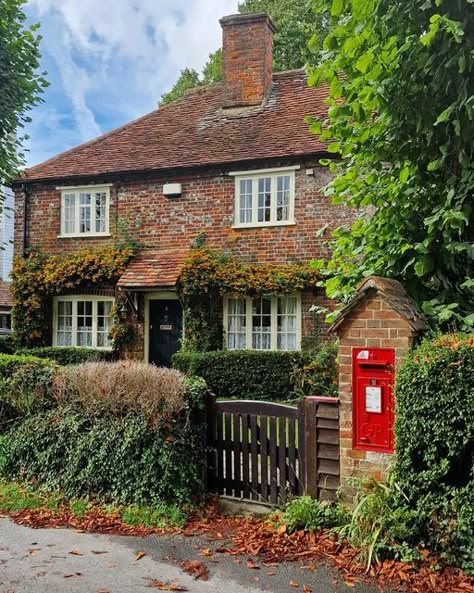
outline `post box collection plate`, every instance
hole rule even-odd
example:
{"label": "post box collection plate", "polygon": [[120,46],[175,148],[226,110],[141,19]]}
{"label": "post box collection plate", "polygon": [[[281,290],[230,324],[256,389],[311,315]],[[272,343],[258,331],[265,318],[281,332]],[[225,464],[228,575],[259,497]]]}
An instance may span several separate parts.
{"label": "post box collection plate", "polygon": [[365,411],[373,413],[382,413],[382,388],[375,386],[365,386]]}

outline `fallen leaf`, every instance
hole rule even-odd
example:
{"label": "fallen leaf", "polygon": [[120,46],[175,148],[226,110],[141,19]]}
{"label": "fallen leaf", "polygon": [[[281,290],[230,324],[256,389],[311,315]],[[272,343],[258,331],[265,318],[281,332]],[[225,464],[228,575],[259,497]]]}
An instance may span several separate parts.
{"label": "fallen leaf", "polygon": [[109,553],[106,551],[102,551],[92,550],[91,553],[97,555]]}
{"label": "fallen leaf", "polygon": [[246,563],[246,567],[250,569],[259,570],[260,568],[260,566],[253,561],[253,560],[249,558]]}
{"label": "fallen leaf", "polygon": [[97,592],[98,593],[112,593],[108,590],[102,589]]}
{"label": "fallen leaf", "polygon": [[269,571],[265,573],[267,574],[265,575],[269,576],[273,576],[277,573],[274,571]]}
{"label": "fallen leaf", "polygon": [[137,551],[135,554],[135,561],[138,561],[146,555],[145,552],[141,551]]}
{"label": "fallen leaf", "polygon": [[29,556],[36,556],[37,554],[36,555],[37,550],[33,549],[30,549],[28,552]]}
{"label": "fallen leaf", "polygon": [[203,548],[205,549],[201,549],[200,554],[201,556],[210,557],[212,554],[211,550],[208,548]]}
{"label": "fallen leaf", "polygon": [[292,580],[290,580],[289,585],[291,587],[295,588],[299,588],[299,584]]}
{"label": "fallen leaf", "polygon": [[180,564],[181,568],[186,572],[191,575],[196,579],[200,579],[204,581],[208,581],[208,571],[205,565],[201,562],[196,560],[190,561],[182,561]]}
{"label": "fallen leaf", "polygon": [[83,554],[83,553],[77,550],[73,550],[69,551],[70,556],[71,555],[78,556],[82,556]]}
{"label": "fallen leaf", "polygon": [[72,573],[64,574],[63,577],[66,578],[72,578],[82,576],[82,573],[76,572],[77,573]]}
{"label": "fallen leaf", "polygon": [[312,589],[307,586],[308,585],[303,585],[303,593],[312,593]]}

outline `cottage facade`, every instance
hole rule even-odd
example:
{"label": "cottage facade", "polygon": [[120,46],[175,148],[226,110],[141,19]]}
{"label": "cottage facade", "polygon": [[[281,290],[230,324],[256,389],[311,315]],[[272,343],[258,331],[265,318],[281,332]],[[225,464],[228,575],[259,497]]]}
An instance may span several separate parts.
{"label": "cottage facade", "polygon": [[[122,241],[125,235],[140,247],[117,285],[83,290],[55,298],[51,308],[51,344],[109,348],[108,330],[113,303],[118,294],[126,295],[136,335],[126,355],[166,365],[179,346],[182,328],[182,310],[176,290],[180,269],[194,240],[200,236],[210,248],[230,254],[244,262],[284,264],[328,257],[329,253],[328,236],[317,232],[323,227],[330,229],[353,222],[354,213],[343,206],[336,206],[319,191],[329,181],[328,172],[319,165],[319,159],[327,156],[325,144],[308,131],[305,115],[325,115],[326,89],[308,88],[304,71],[272,73],[273,24],[265,14],[228,16],[221,20],[223,31],[223,83],[195,89],[182,98],[131,123],[29,169],[16,184],[15,251],[18,256],[33,248],[49,254],[61,254]],[[312,290],[260,298],[224,297],[219,312],[224,328],[224,348],[297,349],[315,330],[311,306],[329,304],[321,290]]]}

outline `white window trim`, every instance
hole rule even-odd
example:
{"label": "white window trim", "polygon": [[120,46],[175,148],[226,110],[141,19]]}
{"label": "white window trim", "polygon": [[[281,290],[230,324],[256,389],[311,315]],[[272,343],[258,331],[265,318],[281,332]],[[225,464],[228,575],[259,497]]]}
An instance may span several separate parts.
{"label": "white window trim", "polygon": [[[263,169],[255,171],[239,172],[232,172],[228,174],[235,177],[234,216],[234,221],[232,228],[239,229],[285,226],[295,225],[295,171],[299,169],[298,166],[275,169]],[[276,220],[277,206],[277,188],[276,177],[287,175],[290,177],[290,193],[289,216],[288,220],[282,221]],[[258,207],[258,183],[253,182],[263,177],[269,177],[272,179],[271,186],[271,199],[270,214],[271,220],[259,222],[257,213]],[[239,222],[240,214],[240,182],[243,180],[251,180],[253,181],[252,185],[252,222],[247,222],[243,223]]]}
{"label": "white window trim", "polygon": [[[289,297],[296,297],[297,301],[296,316],[296,347],[295,351],[301,350],[302,332],[302,308],[301,293],[282,293],[269,297],[271,300],[271,348],[268,350],[255,350],[258,351],[271,351],[288,352],[288,350],[278,350],[277,345],[278,334],[277,325],[278,297],[288,296]],[[229,299],[246,299],[246,350],[253,350],[252,345],[252,299],[260,297],[244,297],[227,295],[224,296],[223,311],[224,339],[224,348],[227,349],[228,339],[227,333],[228,329],[229,311]]]}
{"label": "white window trim", "polygon": [[[114,297],[90,295],[72,295],[70,296],[61,296],[53,298],[53,347],[76,348],[84,347],[73,343],[77,340],[77,302],[91,301],[93,305],[92,312],[92,344],[89,348],[111,351],[113,346],[97,347],[98,319],[98,302],[110,302],[113,306],[115,301]],[[73,344],[70,346],[58,346],[57,341],[58,319],[58,302],[73,302],[72,315],[72,338]]]}
{"label": "white window trim", "polygon": [[[95,237],[106,237],[110,236],[109,222],[110,200],[110,190],[111,184],[105,184],[94,186],[63,186],[55,188],[61,191],[60,224],[60,233],[57,238],[72,238]],[[79,200],[78,198],[80,193],[89,193],[93,194],[99,192],[106,194],[105,213],[105,231],[101,232],[94,231],[81,233],[76,231],[71,233],[65,233],[65,210],[64,203],[66,194],[76,194],[75,205],[75,222],[76,230],[79,226],[79,222],[80,218],[79,214],[80,210]],[[91,222],[95,226],[95,215]],[[91,213],[93,208],[91,203]]]}

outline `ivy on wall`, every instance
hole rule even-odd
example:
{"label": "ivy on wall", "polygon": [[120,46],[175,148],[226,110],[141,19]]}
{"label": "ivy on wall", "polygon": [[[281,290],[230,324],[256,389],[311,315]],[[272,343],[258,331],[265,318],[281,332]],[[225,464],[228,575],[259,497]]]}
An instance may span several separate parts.
{"label": "ivy on wall", "polygon": [[222,348],[223,330],[219,312],[222,295],[267,296],[284,293],[292,293],[317,286],[321,278],[318,268],[312,263],[274,264],[241,263],[236,258],[202,247],[191,251],[181,270],[178,286],[178,292],[184,308],[185,326],[183,350],[192,351],[210,351]]}
{"label": "ivy on wall", "polygon": [[134,253],[134,248],[126,246],[118,248],[110,246],[100,248],[84,249],[65,255],[47,255],[34,250],[25,257],[15,258],[12,275],[13,311],[13,323],[18,344],[23,347],[30,347],[47,345],[51,316],[51,300],[53,296],[61,294],[68,290],[92,286],[115,285]]}

